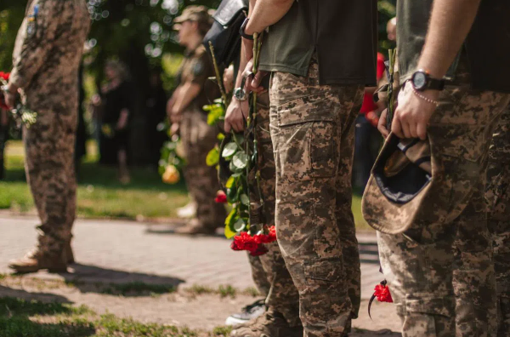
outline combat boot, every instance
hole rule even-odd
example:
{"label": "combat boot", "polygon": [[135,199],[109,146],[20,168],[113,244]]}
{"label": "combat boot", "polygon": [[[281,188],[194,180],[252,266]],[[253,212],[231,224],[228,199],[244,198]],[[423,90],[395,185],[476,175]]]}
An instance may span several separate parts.
{"label": "combat boot", "polygon": [[270,308],[267,312],[251,322],[240,325],[235,327],[230,336],[233,337],[303,337],[303,328],[301,325],[294,327],[290,327],[288,323],[284,318],[283,315]]}
{"label": "combat boot", "polygon": [[191,235],[196,235],[200,234],[209,235],[214,235],[216,232],[216,228],[215,228],[211,226],[206,226],[201,223],[198,219],[194,218],[189,222],[185,226],[177,228],[175,231],[176,234]]}
{"label": "combat boot", "polygon": [[66,254],[65,251],[59,255],[51,255],[41,252],[38,248],[26,254],[23,258],[16,260],[10,262],[9,268],[13,269],[16,273],[33,273],[42,270],[46,269],[52,273],[56,273],[67,272]]}

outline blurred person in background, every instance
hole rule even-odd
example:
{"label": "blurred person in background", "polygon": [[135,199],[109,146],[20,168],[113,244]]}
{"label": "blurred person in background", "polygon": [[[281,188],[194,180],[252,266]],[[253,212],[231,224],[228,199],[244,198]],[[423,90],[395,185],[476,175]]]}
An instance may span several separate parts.
{"label": "blurred person in background", "polygon": [[213,23],[206,7],[202,6],[187,6],[180,17],[176,17],[174,29],[178,31],[179,43],[186,48],[185,57],[179,71],[177,78],[178,85],[167,105],[167,111],[172,124],[172,133],[179,133],[184,147],[186,165],[184,172],[189,192],[192,198],[196,203],[196,216],[187,225],[176,230],[179,234],[214,234],[217,227],[222,226],[226,216],[225,207],[221,204],[215,203],[216,194],[220,187],[218,182],[216,168],[205,165],[207,155],[217,142],[218,128],[207,125],[207,114],[203,110],[203,106],[211,103],[214,99],[219,97],[219,90],[216,84],[207,78],[215,75],[213,64],[202,42],[203,38]]}
{"label": "blurred person in background", "polygon": [[[356,121],[355,140],[355,157],[354,161],[357,166],[353,171],[353,179],[360,190],[362,194],[369,179],[372,167],[378,155],[381,144],[383,139],[377,129],[380,114],[385,109],[385,104],[381,101],[375,103],[373,97],[377,87],[366,87],[364,94],[363,104],[361,108],[360,113]],[[383,78],[385,69],[384,60],[384,56],[380,53],[377,54],[377,82]]]}
{"label": "blurred person in background", "polygon": [[392,42],[395,43],[396,43],[397,33],[397,18],[395,17],[388,21],[386,29],[387,31],[387,39]]}
{"label": "blurred person in background", "polygon": [[101,125],[100,148],[101,162],[106,164],[117,163],[119,172],[119,181],[124,184],[128,184],[130,180],[128,165],[129,122],[133,109],[133,94],[132,89],[128,81],[128,73],[124,65],[117,61],[107,61],[104,71],[107,79],[107,84],[102,87],[101,95],[97,95],[93,98],[93,102],[100,111],[99,113]]}
{"label": "blurred person in background", "polygon": [[166,117],[166,109],[167,97],[162,84],[160,69],[151,70],[150,79],[150,87],[149,96],[147,97],[145,106],[146,112],[146,135],[148,140],[149,154],[149,162],[152,167],[158,168],[161,155],[161,149],[164,143],[169,138],[163,129],[158,129],[158,125],[164,121]]}

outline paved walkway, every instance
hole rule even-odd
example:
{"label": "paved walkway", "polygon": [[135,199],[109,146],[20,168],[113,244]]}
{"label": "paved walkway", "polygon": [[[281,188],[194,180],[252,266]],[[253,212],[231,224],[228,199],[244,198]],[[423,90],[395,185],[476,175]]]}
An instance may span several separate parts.
{"label": "paved walkway", "polygon": [[[102,282],[141,282],[157,284],[172,284],[184,286],[200,285],[214,287],[221,285],[230,285],[242,289],[253,287],[250,270],[245,253],[232,251],[229,246],[230,242],[219,234],[215,237],[189,237],[172,234],[172,226],[138,223],[125,221],[89,220],[77,220],[74,231],[75,238],[73,242],[77,263],[73,267],[70,274],[62,276],[67,279],[78,278],[83,281]],[[15,217],[0,215],[0,273],[9,273],[8,264],[10,260],[21,256],[36,243],[36,233],[34,229],[37,219],[33,217]],[[375,245],[375,235],[371,234],[359,235],[362,263],[362,298],[370,298],[374,286],[382,279],[378,271],[377,249]],[[40,277],[50,277],[43,273]]]}

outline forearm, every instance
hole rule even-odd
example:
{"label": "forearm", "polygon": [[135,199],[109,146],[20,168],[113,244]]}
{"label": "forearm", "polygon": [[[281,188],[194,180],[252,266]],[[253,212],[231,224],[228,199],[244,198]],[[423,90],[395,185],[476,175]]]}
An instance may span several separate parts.
{"label": "forearm", "polygon": [[[243,73],[249,60],[246,57],[246,45],[248,44],[244,43],[249,41],[243,41],[242,45],[241,43],[241,48],[240,61],[238,73],[236,77],[235,86],[235,88],[241,87],[242,83]],[[249,4],[249,8],[248,17],[251,17],[254,7],[257,1],[258,0],[250,0]]]}
{"label": "forearm", "polygon": [[294,0],[257,0],[250,16],[250,20],[245,30],[246,34],[251,34],[264,31],[263,30],[279,21],[290,9],[294,2]]}
{"label": "forearm", "polygon": [[185,108],[197,97],[201,90],[201,86],[195,83],[188,82],[181,86],[178,93],[175,98],[175,102],[172,108],[172,114],[178,114],[182,113]]}
{"label": "forearm", "polygon": [[440,78],[444,77],[463,44],[474,22],[481,0],[434,0],[429,28],[422,54],[418,66],[419,69],[424,69],[430,72],[431,76],[435,78]]}

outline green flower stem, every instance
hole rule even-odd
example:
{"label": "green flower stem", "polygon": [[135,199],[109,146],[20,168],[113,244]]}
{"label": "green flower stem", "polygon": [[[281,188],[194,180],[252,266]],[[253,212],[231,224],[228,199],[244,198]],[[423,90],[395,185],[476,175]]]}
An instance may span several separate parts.
{"label": "green flower stem", "polygon": [[214,67],[218,86],[220,90],[223,102],[224,102],[225,107],[228,107],[229,103],[225,88],[224,89],[223,82],[217,62],[215,55],[214,48],[210,40],[209,42],[209,46],[212,57]]}

